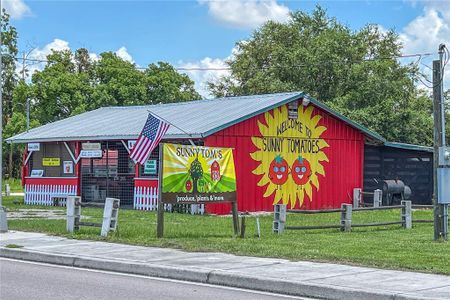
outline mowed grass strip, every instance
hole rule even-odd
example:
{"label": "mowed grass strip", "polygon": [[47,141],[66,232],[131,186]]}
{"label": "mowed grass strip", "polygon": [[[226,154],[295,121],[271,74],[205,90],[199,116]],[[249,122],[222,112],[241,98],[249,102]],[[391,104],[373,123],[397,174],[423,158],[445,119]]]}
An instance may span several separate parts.
{"label": "mowed grass strip", "polygon": [[[231,216],[205,216],[171,213],[165,213],[165,238],[156,239],[156,213],[122,209],[119,213],[119,224],[118,231],[109,235],[106,239],[100,237],[100,228],[84,227],[74,234],[68,234],[65,230],[65,220],[47,220],[43,219],[9,220],[9,228],[15,230],[42,232],[76,239],[105,240],[111,242],[149,246],[168,247],[192,251],[211,251],[253,256],[283,258],[294,261],[299,260],[323,261],[386,268],[438,273],[450,275],[450,243],[433,242],[433,224],[414,224],[412,230],[405,230],[399,225],[364,228],[356,228],[350,233],[341,232],[337,229],[298,231],[290,230],[278,235],[272,233],[272,215],[260,216],[261,230],[261,239],[255,236],[255,217],[246,217],[246,235],[244,239],[233,237]],[[339,213],[310,215],[288,214],[287,225],[292,226],[339,224]],[[400,210],[391,210],[387,211],[354,212],[353,223],[368,223],[400,220]],[[102,209],[94,208],[82,208],[82,215],[88,217],[90,222],[101,222]],[[432,219],[432,210],[415,210],[412,216],[416,219]],[[6,204],[15,208],[36,208],[36,206],[12,205],[9,198]]]}
{"label": "mowed grass strip", "polygon": [[9,184],[10,188],[12,193],[16,193],[23,192],[23,189],[22,184],[20,179],[17,179],[12,178],[8,179],[4,179],[3,182],[3,188],[2,190],[4,193],[5,189],[5,185],[8,184]]}

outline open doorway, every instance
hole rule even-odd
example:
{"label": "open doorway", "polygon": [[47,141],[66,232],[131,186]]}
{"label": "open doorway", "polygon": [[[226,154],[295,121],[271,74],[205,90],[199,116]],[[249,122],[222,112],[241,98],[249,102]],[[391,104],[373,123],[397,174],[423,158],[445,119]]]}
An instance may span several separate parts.
{"label": "open doorway", "polygon": [[122,206],[132,206],[133,202],[135,165],[130,159],[128,153],[121,141],[106,141],[101,143],[102,158],[81,158],[81,192],[83,201],[90,202],[104,202],[107,197],[119,198]]}

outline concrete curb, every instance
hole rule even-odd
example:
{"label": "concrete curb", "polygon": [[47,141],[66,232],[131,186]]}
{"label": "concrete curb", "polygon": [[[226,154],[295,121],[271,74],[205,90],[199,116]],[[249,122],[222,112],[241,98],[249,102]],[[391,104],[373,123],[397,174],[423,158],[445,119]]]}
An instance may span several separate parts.
{"label": "concrete curb", "polygon": [[8,248],[0,247],[0,257],[68,266],[75,267],[108,271],[155,277],[165,278],[234,287],[297,296],[318,298],[325,299],[345,299],[404,300],[429,299],[427,298],[419,298],[393,293],[385,293],[372,290],[360,290],[336,286],[304,282],[304,283],[251,276],[245,276],[225,271],[215,271],[178,267],[165,266],[152,263],[150,264],[135,263],[126,261],[109,260],[73,255],[57,255],[45,253],[37,251],[14,248]]}

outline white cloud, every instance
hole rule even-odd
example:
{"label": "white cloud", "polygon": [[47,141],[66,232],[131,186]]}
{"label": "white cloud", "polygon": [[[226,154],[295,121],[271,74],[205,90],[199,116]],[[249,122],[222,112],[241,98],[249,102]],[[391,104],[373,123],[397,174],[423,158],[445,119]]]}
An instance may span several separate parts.
{"label": "white cloud", "polygon": [[[56,38],[51,42],[42,47],[37,47],[27,54],[26,58],[29,60],[26,62],[27,76],[26,80],[30,80],[33,73],[40,70],[44,69],[46,63],[47,57],[53,49],[54,51],[71,50],[69,42],[61,39]],[[115,53],[121,58],[127,61],[134,63],[132,56],[128,53],[126,47],[120,47]],[[16,64],[16,71],[20,78],[22,77],[23,64],[22,60],[19,58]],[[89,52],[90,59],[94,61],[99,61],[100,57],[97,53]]]}
{"label": "white cloud", "polygon": [[261,25],[266,21],[271,20],[281,22],[286,22],[289,18],[289,8],[282,4],[278,4],[276,0],[227,0],[229,1],[221,0],[209,1],[203,0],[199,0],[199,4],[206,4],[209,10],[209,14],[215,19],[224,24],[234,27],[252,29]]}
{"label": "white cloud", "polygon": [[2,0],[1,2],[2,8],[4,8],[8,14],[10,14],[11,18],[15,19],[19,19],[27,15],[31,15],[31,11],[29,7],[25,4],[23,0]]}
{"label": "white cloud", "polygon": [[216,80],[224,76],[230,75],[230,71],[228,70],[228,66],[225,62],[227,58],[223,59],[206,57],[201,60],[193,62],[180,62],[178,67],[185,69],[193,69],[191,70],[181,70],[180,72],[187,74],[195,83],[195,88],[198,93],[203,97],[207,98],[211,98],[207,88],[207,82]]}
{"label": "white cloud", "polygon": [[124,60],[128,61],[129,62],[134,63],[134,61],[132,57],[128,52],[126,47],[122,46],[122,47],[118,49],[115,53],[118,56]]}
{"label": "white cloud", "polygon": [[[450,6],[448,2],[444,1],[423,1],[424,6],[423,13],[414,19],[406,26],[402,30],[400,34],[400,38],[404,46],[403,50],[403,54],[425,53],[433,53],[433,55],[427,57],[422,60],[423,63],[431,67],[433,60],[438,58],[437,53],[439,44],[444,43],[450,49]],[[450,88],[450,63],[446,68],[445,73],[444,88],[445,90]],[[422,70],[431,81],[432,75],[431,70],[421,65]]]}
{"label": "white cloud", "polygon": [[[60,39],[54,39],[53,41],[41,48],[37,47],[27,54],[27,59],[30,60],[26,62],[27,76],[28,81],[34,72],[38,70],[42,70],[45,66],[45,62],[38,62],[41,61],[45,61],[52,50],[58,51],[71,49],[68,42]],[[23,62],[19,59],[16,65],[16,72],[22,76]]]}

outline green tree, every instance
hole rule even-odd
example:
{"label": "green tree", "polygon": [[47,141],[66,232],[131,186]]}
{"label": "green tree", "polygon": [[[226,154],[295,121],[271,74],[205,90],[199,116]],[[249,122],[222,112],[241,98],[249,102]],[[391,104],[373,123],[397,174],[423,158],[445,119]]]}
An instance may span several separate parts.
{"label": "green tree", "polygon": [[87,108],[92,109],[104,106],[112,106],[139,105],[147,103],[150,101],[147,97],[145,85],[145,77],[143,72],[139,71],[134,64],[124,60],[111,52],[100,53],[100,60],[94,64],[94,91],[92,97],[92,101]]}
{"label": "green tree", "polygon": [[[17,45],[17,32],[15,27],[11,26],[9,22],[10,17],[3,8],[1,12],[1,34],[2,46],[1,50],[2,60],[2,72],[0,76],[2,76],[2,102],[3,108],[1,121],[4,128],[10,124],[13,120],[12,119],[14,103],[13,98],[14,89],[17,83],[17,77],[15,70],[16,57],[18,52]],[[12,147],[5,144],[0,145],[3,149],[2,166],[6,167],[3,174],[12,175]],[[3,138],[7,138],[8,134],[5,130],[3,134]],[[7,163],[9,158],[11,162]]]}
{"label": "green tree", "polygon": [[3,8],[1,16],[2,22],[1,26],[2,54],[2,72],[3,92],[2,96],[3,104],[3,123],[5,126],[13,112],[13,94],[14,88],[17,83],[17,76],[15,72],[16,64],[16,57],[18,52],[17,45],[17,29],[9,24],[10,16]]}
{"label": "green tree", "polygon": [[145,80],[147,91],[147,97],[154,103],[162,102],[164,103],[168,103],[184,101],[201,99],[201,97],[195,90],[194,83],[187,75],[178,73],[170,64],[162,62],[158,62],[158,64],[150,64],[145,71]]}
{"label": "green tree", "polygon": [[236,54],[227,62],[231,69],[231,75],[209,83],[209,90],[217,96],[269,93],[302,90],[352,119],[394,141],[416,143],[429,145],[432,139],[432,127],[430,110],[431,100],[418,92],[414,81],[418,72],[417,68],[414,64],[402,65],[394,57],[401,55],[401,44],[395,31],[383,32],[376,26],[368,25],[361,29],[354,31],[326,14],[325,10],[318,6],[310,15],[301,11],[293,12],[289,21],[283,24],[270,21],[254,32],[250,39],[238,42]]}
{"label": "green tree", "polygon": [[191,177],[193,182],[193,192],[194,194],[198,193],[198,184],[199,180],[203,177],[203,171],[202,166],[197,157],[191,164],[189,171]]}
{"label": "green tree", "polygon": [[84,111],[88,105],[92,91],[88,75],[84,72],[78,73],[73,53],[67,49],[63,51],[53,51],[47,58],[49,62],[42,71],[37,71],[32,75],[31,94],[34,110],[36,111],[35,118],[42,124],[59,120]]}

